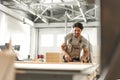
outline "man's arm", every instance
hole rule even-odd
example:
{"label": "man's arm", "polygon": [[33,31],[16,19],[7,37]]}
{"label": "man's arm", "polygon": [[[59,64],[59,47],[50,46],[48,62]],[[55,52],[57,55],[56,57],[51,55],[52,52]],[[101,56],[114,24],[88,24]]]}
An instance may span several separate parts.
{"label": "man's arm", "polygon": [[83,56],[81,58],[81,62],[86,63],[87,63],[87,58],[89,54],[88,51],[88,49],[86,48],[83,49],[84,53]]}
{"label": "man's arm", "polygon": [[61,46],[61,48],[64,54],[65,54],[65,58],[68,62],[71,61],[71,57],[70,56],[67,52],[65,48],[66,46],[66,44],[64,42]]}

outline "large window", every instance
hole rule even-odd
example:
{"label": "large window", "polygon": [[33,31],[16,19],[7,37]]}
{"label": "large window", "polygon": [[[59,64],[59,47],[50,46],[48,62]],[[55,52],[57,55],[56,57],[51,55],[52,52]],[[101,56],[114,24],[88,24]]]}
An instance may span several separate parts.
{"label": "large window", "polygon": [[62,49],[60,47],[63,42],[65,33],[64,28],[53,28],[55,29],[51,28],[53,29],[39,29],[39,46],[38,55],[40,53],[41,54],[45,54],[47,52],[53,51],[58,52]]}
{"label": "large window", "polygon": [[41,45],[39,46],[44,47],[53,47],[54,45],[54,35],[52,34],[41,34],[40,38],[41,36],[41,43],[40,41]]}
{"label": "large window", "polygon": [[64,40],[64,38],[65,34],[58,34],[57,37],[57,47],[60,47]]}

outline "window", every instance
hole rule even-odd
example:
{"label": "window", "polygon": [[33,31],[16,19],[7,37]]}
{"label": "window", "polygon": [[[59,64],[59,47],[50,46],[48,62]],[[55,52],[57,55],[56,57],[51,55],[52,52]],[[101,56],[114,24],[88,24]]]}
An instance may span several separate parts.
{"label": "window", "polygon": [[63,42],[64,42],[64,38],[65,34],[58,34],[57,37],[57,47],[60,47]]}
{"label": "window", "polygon": [[54,45],[54,38],[53,34],[42,34],[41,37],[41,47],[53,47]]}

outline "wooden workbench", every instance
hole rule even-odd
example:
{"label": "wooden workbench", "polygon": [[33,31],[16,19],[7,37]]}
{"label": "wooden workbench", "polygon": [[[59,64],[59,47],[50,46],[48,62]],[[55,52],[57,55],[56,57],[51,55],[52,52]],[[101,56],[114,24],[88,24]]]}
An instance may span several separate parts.
{"label": "wooden workbench", "polygon": [[[98,65],[94,64],[86,63],[74,62],[62,63],[64,62],[57,63],[51,62],[53,63],[48,62],[50,63],[35,61],[22,61],[18,62],[14,62],[16,63],[14,64],[16,69],[16,80],[49,80],[47,79],[52,80],[62,80],[60,79],[65,80],[84,80],[83,77],[87,76],[92,73],[93,70],[94,72],[97,66],[98,68]],[[91,70],[92,68],[92,71]],[[81,79],[78,79],[79,78]]]}

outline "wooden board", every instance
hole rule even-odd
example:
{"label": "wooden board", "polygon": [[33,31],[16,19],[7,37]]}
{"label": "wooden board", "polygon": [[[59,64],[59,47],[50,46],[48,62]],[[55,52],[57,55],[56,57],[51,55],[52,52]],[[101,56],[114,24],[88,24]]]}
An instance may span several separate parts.
{"label": "wooden board", "polygon": [[62,62],[62,58],[61,53],[57,52],[47,52],[46,55],[46,62]]}
{"label": "wooden board", "polygon": [[14,68],[14,65],[15,55],[11,55],[11,52],[7,51],[0,51],[0,80],[14,80],[15,79],[15,75],[14,70],[15,72]]}

